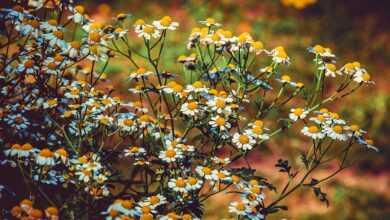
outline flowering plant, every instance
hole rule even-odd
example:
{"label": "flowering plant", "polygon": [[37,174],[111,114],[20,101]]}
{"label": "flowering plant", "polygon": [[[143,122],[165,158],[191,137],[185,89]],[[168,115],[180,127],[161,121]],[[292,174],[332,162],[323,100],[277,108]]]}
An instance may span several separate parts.
{"label": "flowering plant", "polygon": [[[75,6],[69,1],[23,1],[10,9],[2,9],[0,13],[2,29],[1,35],[0,80],[1,85],[0,100],[0,140],[3,151],[1,164],[18,170],[24,185],[15,198],[23,198],[8,209],[3,210],[6,216],[22,219],[199,219],[203,217],[203,203],[217,193],[233,193],[239,195],[228,207],[229,216],[241,219],[265,219],[268,215],[287,208],[280,203],[300,187],[311,188],[321,201],[328,203],[325,193],[321,191],[320,185],[347,167],[350,151],[357,145],[377,151],[365,131],[357,125],[349,124],[336,113],[324,108],[328,103],[344,98],[359,88],[373,83],[367,70],[357,62],[348,63],[339,68],[331,49],[316,45],[307,49],[314,57],[314,81],[304,84],[283,73],[290,63],[290,58],[282,46],[267,50],[261,41],[255,41],[248,32],[235,36],[210,17],[201,23],[202,27],[193,29],[186,44],[190,55],[180,55],[177,60],[183,67],[181,73],[175,74],[164,69],[167,64],[161,62],[168,35],[180,26],[168,16],[148,23],[141,19],[135,21],[130,32],[128,15],[120,14],[105,24],[95,22],[88,17],[83,6]],[[281,159],[276,163],[277,169],[288,177],[284,186],[275,186],[251,167],[247,157],[250,152],[263,149],[268,140],[292,127],[297,127],[309,142],[301,151],[301,166],[293,168],[287,160]],[[106,73],[110,64],[125,57],[130,70],[123,83],[130,87],[125,95],[117,93]],[[334,160],[340,160],[339,167],[328,176],[318,179],[314,178],[314,171]],[[340,78],[337,90],[328,92],[327,85]],[[1,188],[3,195],[13,194],[13,187],[7,184]],[[142,42],[142,49],[135,46],[137,40]],[[237,161],[245,161],[247,166],[238,165]]]}

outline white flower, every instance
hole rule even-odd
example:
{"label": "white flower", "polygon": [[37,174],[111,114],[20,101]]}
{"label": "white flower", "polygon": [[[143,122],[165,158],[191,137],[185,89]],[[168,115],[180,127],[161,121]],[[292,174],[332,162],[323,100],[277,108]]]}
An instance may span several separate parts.
{"label": "white flower", "polygon": [[176,30],[179,25],[179,23],[177,22],[173,22],[171,17],[169,16],[165,16],[159,20],[153,21],[153,23],[152,23],[157,29],[162,30]]}
{"label": "white flower", "polygon": [[277,47],[271,51],[272,58],[273,62],[277,63],[281,63],[288,64],[290,61],[290,59],[285,51],[283,47],[279,46],[280,47]]}
{"label": "white flower", "polygon": [[269,135],[264,133],[264,129],[261,127],[257,126],[253,126],[252,128],[245,131],[244,133],[250,136],[252,136],[259,139],[263,140],[267,140],[269,139]]}
{"label": "white flower", "polygon": [[159,158],[164,161],[168,163],[170,163],[174,162],[179,159],[183,157],[181,150],[176,148],[168,148],[165,150],[160,151]]}
{"label": "white flower", "polygon": [[230,172],[229,172],[225,170],[213,170],[212,173],[212,181],[231,181]]}
{"label": "white flower", "polygon": [[153,36],[153,38],[157,38],[160,37],[160,31],[158,29],[151,25],[145,25],[142,29],[137,32],[138,37],[142,37],[146,39],[146,40],[150,40]]}
{"label": "white flower", "polygon": [[236,133],[235,133],[232,140],[233,144],[238,148],[245,151],[250,150],[252,149],[256,142],[255,140],[251,135],[243,133],[244,134]]}
{"label": "white flower", "polygon": [[170,179],[168,183],[168,187],[172,189],[173,191],[178,192],[184,193],[188,191],[186,188],[187,185],[186,180],[180,177],[176,179],[173,179],[175,178]]}
{"label": "white flower", "polygon": [[124,150],[124,155],[127,156],[138,156],[143,155],[147,152],[146,151],[144,148],[136,146],[131,146],[133,147],[130,147]]}
{"label": "white flower", "polygon": [[251,212],[251,207],[246,204],[242,202],[231,202],[229,206],[229,213],[235,214],[237,215],[241,215],[241,216]]}
{"label": "white flower", "polygon": [[222,25],[221,24],[216,22],[214,18],[207,18],[207,19],[203,21],[199,21],[199,23],[206,25],[208,27],[214,26],[218,27]]}
{"label": "white flower", "polygon": [[321,132],[321,130],[316,126],[306,126],[300,131],[305,135],[311,137],[313,139],[321,139],[325,137],[325,134]]}
{"label": "white flower", "polygon": [[45,166],[51,166],[55,165],[54,153],[50,150],[46,148],[47,149],[42,149],[39,153],[36,158],[36,162],[38,165]]}
{"label": "white flower", "polygon": [[188,177],[186,180],[187,183],[186,188],[188,191],[200,189],[202,187],[203,181],[198,179],[195,177]]}
{"label": "white flower", "polygon": [[145,68],[141,67],[139,68],[135,71],[129,74],[129,78],[130,80],[134,79],[138,79],[149,76],[150,75],[154,73],[150,71],[147,71]]}
{"label": "white flower", "polygon": [[181,108],[181,112],[186,115],[189,116],[193,116],[197,115],[200,111],[200,109],[197,102],[193,101],[189,102],[187,102],[182,105]]}
{"label": "white flower", "polygon": [[73,20],[74,23],[77,23],[82,24],[86,20],[84,16],[85,10],[84,6],[78,5],[74,7],[70,7],[70,11],[72,12],[72,15],[68,16],[68,20],[69,19]]}
{"label": "white flower", "polygon": [[344,130],[342,126],[340,125],[334,125],[332,126],[327,126],[324,128],[325,132],[330,138],[334,140],[345,141],[349,138],[348,137],[344,132]]}
{"label": "white flower", "polygon": [[297,121],[299,119],[304,119],[307,115],[308,113],[309,112],[301,108],[294,108],[290,110],[289,118],[294,121]]}
{"label": "white flower", "polygon": [[96,118],[100,125],[101,124],[107,126],[108,126],[112,125],[113,121],[113,118],[109,116],[105,115],[101,115],[103,114],[99,115]]}
{"label": "white flower", "polygon": [[212,174],[212,169],[208,167],[198,166],[197,165],[196,170],[195,168],[197,174],[202,177],[206,179],[207,180],[211,180],[213,179]]}
{"label": "white flower", "polygon": [[134,121],[130,118],[120,118],[118,121],[118,127],[122,130],[128,132],[132,132],[136,130],[136,127]]}
{"label": "white flower", "polygon": [[213,120],[209,121],[209,123],[212,127],[217,128],[221,131],[225,131],[231,128],[231,127],[230,123],[225,120],[226,119],[220,116],[216,116],[211,118]]}
{"label": "white flower", "polygon": [[219,114],[225,113],[226,114],[231,114],[231,106],[227,104],[230,103],[234,100],[233,99],[229,97],[230,98],[215,97],[207,102],[207,106],[213,111],[217,112]]}

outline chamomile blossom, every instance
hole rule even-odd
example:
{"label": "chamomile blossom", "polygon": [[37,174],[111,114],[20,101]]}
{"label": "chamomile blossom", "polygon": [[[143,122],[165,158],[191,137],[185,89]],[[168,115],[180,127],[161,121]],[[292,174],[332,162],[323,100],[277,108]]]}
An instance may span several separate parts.
{"label": "chamomile blossom", "polygon": [[203,184],[203,181],[195,177],[191,177],[191,176],[186,179],[186,189],[189,191],[197,190],[201,188]]}
{"label": "chamomile blossom", "polygon": [[181,107],[181,112],[185,115],[194,117],[195,116],[199,114],[201,110],[199,104],[195,101],[185,102]]}
{"label": "chamomile blossom", "polygon": [[227,120],[223,117],[219,116],[214,116],[216,117],[212,117],[210,121],[209,120],[209,124],[214,128],[220,129],[219,130],[221,131],[225,131],[230,129],[231,127],[230,123],[226,121]]}
{"label": "chamomile blossom", "polygon": [[129,74],[129,78],[130,80],[135,79],[145,78],[154,73],[150,71],[147,71],[145,68],[141,67],[139,68],[135,71],[134,71]]}
{"label": "chamomile blossom", "polygon": [[243,134],[237,133],[236,132],[233,136],[232,143],[238,148],[245,151],[250,150],[251,150],[256,143],[255,139],[250,135],[249,134],[241,133]]}
{"label": "chamomile blossom", "polygon": [[182,152],[180,149],[174,148],[167,148],[169,149],[162,150],[159,155],[159,158],[164,161],[168,163],[170,163],[174,162],[183,157]]}
{"label": "chamomile blossom", "polygon": [[279,46],[275,48],[271,51],[271,53],[273,62],[278,63],[288,64],[290,61],[290,59],[285,51],[284,47]]}
{"label": "chamomile blossom", "polygon": [[341,125],[335,124],[337,125],[328,126],[324,128],[324,130],[327,136],[334,140],[345,141],[349,138],[348,137],[344,130],[342,125]]}
{"label": "chamomile blossom", "polygon": [[172,18],[169,16],[165,16],[158,20],[152,22],[154,23],[152,23],[157,29],[162,30],[176,30],[180,23],[172,21]]}
{"label": "chamomile blossom", "polygon": [[292,108],[290,111],[289,118],[294,121],[297,121],[299,119],[304,119],[307,115],[308,113],[309,112],[302,108]]}
{"label": "chamomile blossom", "polygon": [[217,26],[215,27],[221,26],[221,24],[216,22],[214,18],[210,18],[210,17],[205,20],[201,21],[198,22],[200,23],[207,26],[208,27]]}
{"label": "chamomile blossom", "polygon": [[325,136],[324,132],[323,134],[322,132],[317,126],[313,125],[311,126],[307,126],[303,127],[303,129],[301,131],[303,134],[313,139],[323,139]]}
{"label": "chamomile blossom", "polygon": [[47,148],[43,149],[42,149],[37,156],[36,159],[37,164],[43,166],[51,166],[55,165],[55,161],[54,152]]}
{"label": "chamomile blossom", "polygon": [[186,189],[187,184],[185,179],[180,177],[178,178],[174,178],[170,179],[168,183],[168,187],[172,190],[176,192],[184,193],[188,192],[187,187]]}
{"label": "chamomile blossom", "polygon": [[207,180],[211,180],[213,179],[212,175],[212,171],[213,171],[210,167],[204,166],[197,166],[195,170],[197,174],[201,177],[202,177]]}
{"label": "chamomile blossom", "polygon": [[152,38],[156,38],[160,37],[161,33],[157,28],[151,25],[144,25],[142,29],[138,30],[137,34],[139,38],[140,37],[147,39],[145,40],[150,40]]}
{"label": "chamomile blossom", "polygon": [[241,201],[236,202],[235,200],[235,202],[231,202],[229,206],[229,213],[236,214],[234,215],[242,216],[246,215],[246,214],[251,212],[251,210],[250,206],[246,204]]}
{"label": "chamomile blossom", "polygon": [[146,150],[142,147],[135,146],[131,146],[124,150],[124,155],[126,156],[135,157],[146,154]]}
{"label": "chamomile blossom", "polygon": [[79,5],[78,5],[74,7],[69,8],[72,14],[73,15],[68,16],[68,19],[71,19],[75,23],[83,24],[86,18],[84,16],[85,12],[85,8],[83,6]]}

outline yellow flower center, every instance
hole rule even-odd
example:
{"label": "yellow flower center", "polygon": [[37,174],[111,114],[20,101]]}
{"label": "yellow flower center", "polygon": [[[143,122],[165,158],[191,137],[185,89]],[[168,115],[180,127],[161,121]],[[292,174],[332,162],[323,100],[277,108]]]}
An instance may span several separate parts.
{"label": "yellow flower center", "polygon": [[336,126],[333,126],[332,130],[336,133],[339,134],[343,132],[343,130],[342,126],[338,125],[334,125]]}
{"label": "yellow flower center", "polygon": [[195,110],[197,107],[197,103],[195,102],[192,102],[188,103],[188,108],[191,110]]}
{"label": "yellow flower center", "polygon": [[239,141],[241,144],[245,144],[249,143],[249,137],[247,135],[243,135],[243,134],[239,136]]}
{"label": "yellow flower center", "polygon": [[82,6],[80,5],[76,5],[78,6],[75,6],[74,10],[75,8],[75,12],[76,11],[80,14],[84,14],[85,10],[86,9]]}
{"label": "yellow flower center", "polygon": [[198,180],[197,179],[193,177],[189,177],[188,180],[188,181],[190,185],[194,185],[197,184]]}
{"label": "yellow flower center", "polygon": [[215,20],[216,19],[211,18],[207,18],[206,20],[207,24],[212,25],[214,25],[216,23]]}
{"label": "yellow flower center", "polygon": [[217,99],[215,103],[216,107],[219,108],[224,108],[225,106],[225,101],[222,99]]}
{"label": "yellow flower center", "polygon": [[137,19],[135,23],[135,25],[145,25],[145,21],[142,19]]}
{"label": "yellow flower center", "polygon": [[201,88],[203,85],[203,83],[199,81],[196,81],[191,85],[196,88]]}
{"label": "yellow flower center", "polygon": [[263,49],[263,47],[264,47],[262,42],[258,41],[256,41],[252,43],[253,48],[258,49],[256,50]]}
{"label": "yellow flower center", "polygon": [[51,157],[53,157],[53,152],[50,150],[46,148],[44,150],[43,148],[40,152],[40,156],[48,158]]}
{"label": "yellow flower center", "polygon": [[50,19],[49,21],[48,19],[48,24],[54,26],[55,26],[57,25],[57,21],[54,19]]}
{"label": "yellow flower center", "polygon": [[320,45],[315,45],[313,48],[313,49],[315,52],[316,53],[324,53],[325,52],[325,48]]}
{"label": "yellow flower center", "polygon": [[52,70],[56,69],[57,65],[56,63],[52,62],[48,64],[48,68]]}
{"label": "yellow flower center", "polygon": [[176,156],[176,152],[174,150],[170,149],[168,149],[165,153],[167,157],[172,158],[174,158]]}
{"label": "yellow flower center", "polygon": [[263,129],[260,127],[257,126],[252,128],[253,133],[257,134],[258,135],[262,134],[263,133]]}
{"label": "yellow flower center", "polygon": [[221,117],[217,117],[219,118],[216,118],[215,122],[218,126],[222,126],[225,125],[225,119]]}
{"label": "yellow flower center", "polygon": [[59,31],[54,31],[53,34],[56,38],[61,39],[65,38],[64,37],[64,36],[63,32]]}
{"label": "yellow flower center", "polygon": [[124,119],[123,122],[124,125],[128,126],[132,126],[134,124],[133,120],[129,119]]}
{"label": "yellow flower center", "polygon": [[158,204],[160,202],[160,198],[157,196],[151,196],[150,199],[150,203],[153,205]]}
{"label": "yellow flower center", "polygon": [[21,147],[22,150],[27,151],[32,149],[33,148],[31,144],[27,143],[25,145],[24,143]]}
{"label": "yellow flower center", "polygon": [[160,24],[167,27],[168,26],[172,23],[172,18],[169,16],[165,16],[160,20]]}
{"label": "yellow flower center", "polygon": [[291,77],[288,75],[283,75],[281,78],[281,80],[288,82],[292,81],[291,80]]}
{"label": "yellow flower center", "polygon": [[212,171],[211,170],[209,167],[204,167],[202,170],[205,175],[207,175],[211,174]]}
{"label": "yellow flower center", "polygon": [[354,132],[359,130],[359,126],[357,125],[351,125],[350,128],[353,132],[354,130]]}
{"label": "yellow flower center", "polygon": [[152,34],[155,30],[156,29],[152,26],[145,26],[144,28],[144,32],[148,34]]}
{"label": "yellow flower center", "polygon": [[303,114],[304,110],[301,108],[297,108],[293,110],[295,111],[293,113],[297,116],[301,116]]}
{"label": "yellow flower center", "polygon": [[310,126],[308,129],[309,132],[312,133],[316,133],[320,130],[315,126]]}
{"label": "yellow flower center", "polygon": [[363,81],[369,81],[370,79],[371,78],[369,73],[365,72],[366,73],[363,73],[362,77]]}
{"label": "yellow flower center", "polygon": [[333,64],[326,64],[326,67],[329,71],[334,72],[336,71],[336,66]]}
{"label": "yellow flower center", "polygon": [[33,67],[34,63],[34,61],[33,60],[29,60],[25,62],[24,65],[25,68],[29,68]]}
{"label": "yellow flower center", "polygon": [[181,178],[180,178],[176,180],[176,186],[180,188],[186,187],[185,186],[185,180]]}
{"label": "yellow flower center", "polygon": [[240,211],[244,211],[245,209],[245,205],[241,202],[236,205],[236,209]]}
{"label": "yellow flower center", "polygon": [[100,34],[97,32],[90,32],[89,34],[89,38],[90,40],[95,42],[99,42],[101,38]]}
{"label": "yellow flower center", "polygon": [[133,202],[129,200],[123,200],[121,203],[122,206],[127,209],[131,209],[133,206]]}

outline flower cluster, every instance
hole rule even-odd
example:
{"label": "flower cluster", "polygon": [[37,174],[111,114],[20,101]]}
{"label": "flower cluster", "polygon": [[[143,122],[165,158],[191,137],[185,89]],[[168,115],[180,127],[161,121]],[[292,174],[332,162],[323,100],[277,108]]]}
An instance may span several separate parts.
{"label": "flower cluster", "polygon": [[[378,151],[367,133],[357,125],[348,124],[337,113],[328,111],[324,105],[343,98],[363,86],[372,84],[369,73],[356,62],[348,63],[337,69],[334,55],[330,49],[317,45],[308,49],[314,56],[315,72],[311,83],[304,84],[285,72],[291,61],[284,47],[266,48],[264,44],[247,33],[234,34],[212,18],[199,22],[201,26],[193,29],[186,45],[189,52],[178,57],[177,61],[182,67],[182,73],[173,73],[161,62],[168,35],[180,26],[170,15],[150,22],[140,19],[127,26],[130,17],[121,13],[106,23],[95,22],[88,16],[84,7],[65,1],[29,1],[29,5],[16,5],[11,9],[1,9],[0,14],[5,42],[1,44],[0,65],[0,137],[2,166],[18,170],[25,185],[20,190],[31,196],[31,200],[24,200],[17,206],[4,210],[7,215],[19,218],[38,219],[102,219],[202,219],[204,202],[217,193],[234,193],[239,196],[227,208],[228,215],[240,219],[261,219],[281,209],[280,202],[303,184],[314,187],[333,176],[346,167],[349,150],[356,144]],[[246,156],[252,151],[261,150],[268,144],[268,140],[294,126],[301,126],[302,134],[313,139],[303,154],[303,177],[297,176],[285,162],[276,165],[289,176],[289,182],[279,194],[268,179],[259,175],[250,166]],[[307,183],[307,178],[323,164],[330,148],[339,149],[340,168],[326,178]],[[129,67],[122,84],[128,88],[120,94],[108,75],[110,64],[119,56],[125,58]],[[336,75],[344,79],[336,91],[323,91]],[[44,211],[33,208],[33,201],[40,207],[51,206]],[[240,160],[247,162],[247,166],[238,165]],[[257,62],[260,58],[266,62],[265,66]]]}

